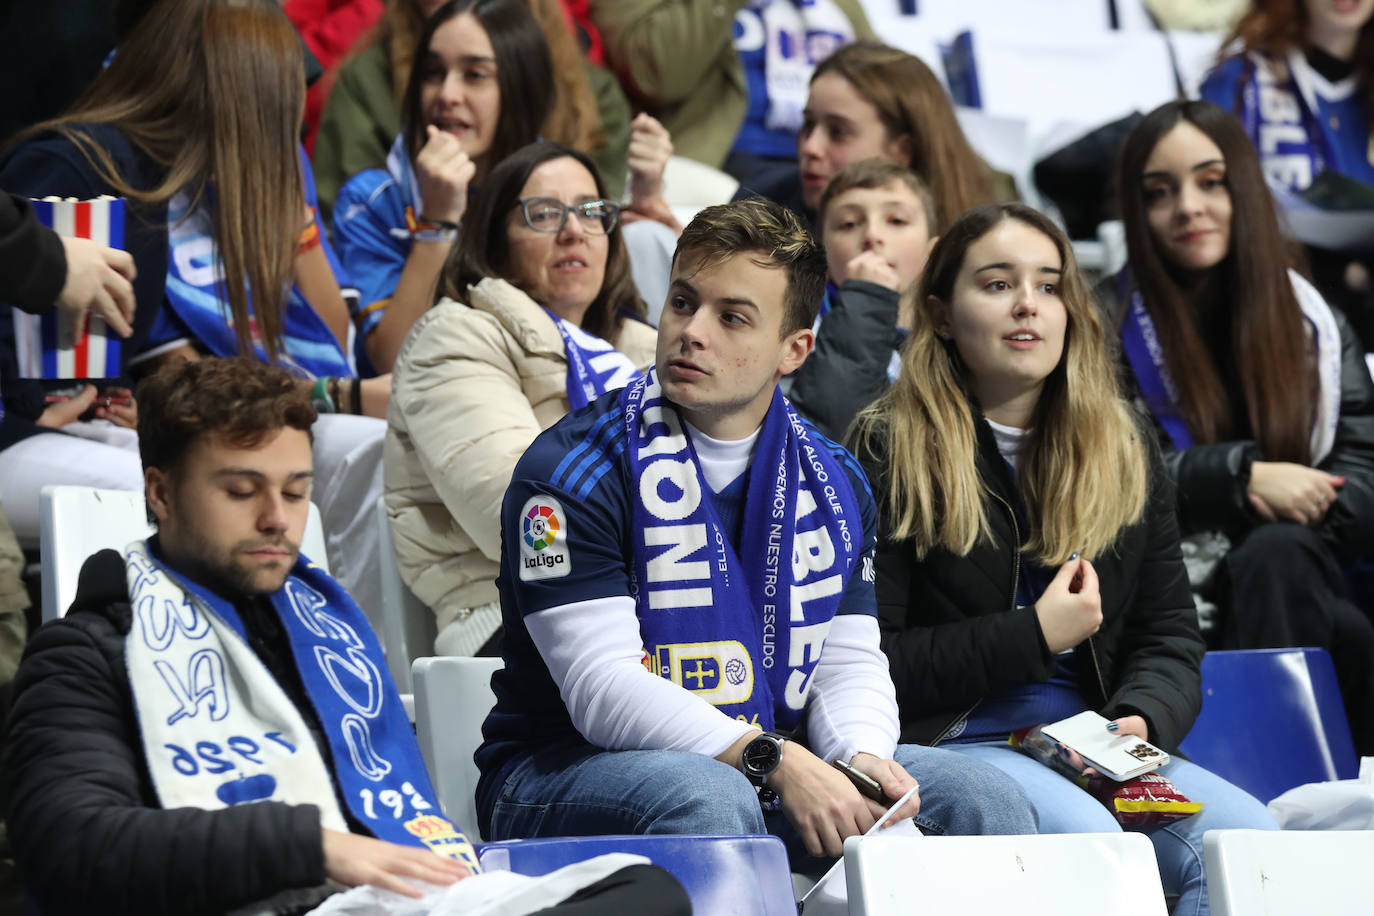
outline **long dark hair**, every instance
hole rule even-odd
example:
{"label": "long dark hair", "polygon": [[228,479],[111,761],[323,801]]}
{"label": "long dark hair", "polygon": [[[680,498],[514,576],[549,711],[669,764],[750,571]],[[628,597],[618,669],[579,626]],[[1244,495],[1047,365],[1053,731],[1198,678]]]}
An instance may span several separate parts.
{"label": "long dark hair", "polygon": [[450,0],[432,14],[422,31],[412,63],[402,108],[408,153],[413,160],[426,141],[426,124],[420,103],[420,91],[429,62],[429,48],[437,28],[463,13],[471,13],[486,32],[494,51],[500,99],[500,112],[490,148],[483,156],[485,169],[479,169],[476,181],[485,181],[485,173],[515,151],[537,139],[553,107],[556,91],[549,47],[542,31],[525,0]]}
{"label": "long dark hair", "polygon": [[[1122,147],[1116,178],[1129,253],[1129,270],[1155,323],[1169,370],[1178,384],[1182,410],[1192,433],[1201,442],[1225,441],[1235,436],[1238,425],[1217,361],[1220,355],[1209,352],[1201,327],[1200,306],[1230,316],[1230,355],[1238,373],[1251,431],[1266,459],[1310,463],[1310,432],[1315,399],[1302,316],[1287,270],[1290,258],[1256,152],[1237,119],[1206,101],[1175,101],[1158,107],[1135,126]],[[1188,299],[1176,268],[1162,254],[1149,227],[1143,182],[1144,166],[1161,138],[1185,119],[1207,135],[1222,151],[1232,206],[1229,252],[1212,270],[1205,288],[1226,301],[1199,303]]]}
{"label": "long dark hair", "polygon": [[[585,153],[548,141],[540,141],[523,147],[496,165],[484,183],[481,195],[476,195],[465,218],[462,232],[445,265],[439,286],[439,294],[463,301],[467,298],[467,288],[489,276],[513,281],[514,274],[510,260],[507,219],[518,204],[521,192],[534,170],[543,163],[562,158],[571,158],[586,168],[593,178],[600,196],[606,197],[606,187],[593,161]],[[581,325],[586,331],[609,341],[613,339],[626,315],[644,317],[646,309],[636,290],[630,271],[629,257],[618,226],[609,233],[607,259],[601,290],[586,312]]]}
{"label": "long dark hair", "polygon": [[[192,208],[209,205],[214,242],[225,272],[218,294],[230,305],[241,355],[254,353],[248,302],[249,289],[262,344],[270,358],[279,352],[286,302],[294,267],[295,241],[305,217],[303,182],[298,155],[299,127],[305,89],[301,42],[276,0],[161,0],[138,17],[138,10],[151,4],[125,3],[120,25],[131,27],[109,65],[66,113],[17,135],[15,143],[52,130],[68,139],[80,150],[97,174],[122,196],[157,204],[185,191]],[[163,182],[152,188],[134,188],[118,171],[111,155],[79,129],[79,124],[111,124],[164,172]]]}

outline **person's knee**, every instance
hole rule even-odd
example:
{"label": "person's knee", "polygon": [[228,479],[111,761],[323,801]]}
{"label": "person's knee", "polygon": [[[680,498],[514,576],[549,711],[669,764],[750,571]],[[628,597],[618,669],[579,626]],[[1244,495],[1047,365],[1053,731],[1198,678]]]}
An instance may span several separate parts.
{"label": "person's knee", "polygon": [[934,748],[906,745],[898,749],[897,759],[921,785],[921,811],[925,821],[952,835],[1020,835],[1037,833],[1039,829],[1036,807],[1020,784],[996,766],[974,757]]}
{"label": "person's knee", "polygon": [[658,805],[649,822],[644,825],[645,832],[711,835],[734,835],[761,834],[766,832],[756,790],[739,771],[715,759],[699,755],[685,755],[681,765],[665,775],[669,784],[665,798],[667,805]]}

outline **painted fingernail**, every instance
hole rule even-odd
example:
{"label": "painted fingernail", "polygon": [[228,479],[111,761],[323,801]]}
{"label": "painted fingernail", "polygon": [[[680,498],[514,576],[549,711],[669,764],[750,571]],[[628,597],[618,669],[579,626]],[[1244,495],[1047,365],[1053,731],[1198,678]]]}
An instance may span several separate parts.
{"label": "painted fingernail", "polygon": [[1108,731],[1116,732],[1119,728],[1119,724],[1115,722],[1109,722],[1106,727]]}
{"label": "painted fingernail", "polygon": [[1079,553],[1077,552],[1073,552],[1075,553],[1072,553],[1069,559],[1071,561],[1075,560],[1079,557]]}

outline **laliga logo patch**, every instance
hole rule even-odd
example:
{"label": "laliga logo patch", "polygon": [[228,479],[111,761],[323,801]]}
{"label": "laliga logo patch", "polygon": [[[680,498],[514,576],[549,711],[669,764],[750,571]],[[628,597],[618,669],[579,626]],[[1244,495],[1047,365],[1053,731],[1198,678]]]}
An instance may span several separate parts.
{"label": "laliga logo patch", "polygon": [[519,576],[522,582],[564,577],[571,571],[567,544],[568,534],[566,513],[558,500],[546,495],[536,495],[526,502],[521,513],[521,534],[519,564]]}
{"label": "laliga logo patch", "polygon": [[561,526],[558,516],[553,508],[546,505],[537,504],[530,507],[523,520],[523,536],[525,543],[536,551],[541,551],[554,544]]}

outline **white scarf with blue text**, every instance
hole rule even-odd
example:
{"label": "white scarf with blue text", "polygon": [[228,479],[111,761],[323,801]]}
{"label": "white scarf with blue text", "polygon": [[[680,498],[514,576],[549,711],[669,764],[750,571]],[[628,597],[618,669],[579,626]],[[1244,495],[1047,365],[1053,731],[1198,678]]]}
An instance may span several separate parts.
{"label": "white scarf with blue text", "polygon": [[[436,797],[380,647],[363,614],[339,585],[301,557],[280,589],[268,597],[288,637],[293,658],[329,746],[334,772],[298,709],[249,645],[243,625],[231,603],[164,566],[143,540],[126,546],[124,556],[133,621],[125,642],[126,663],[148,770],[162,808],[193,807],[210,810],[265,800],[318,807],[323,828],[347,833],[349,827],[335,791],[336,783],[350,814],[379,839],[426,848],[462,861],[474,872],[479,870],[472,846],[431,801]],[[300,904],[295,897],[253,908],[265,912]]]}

